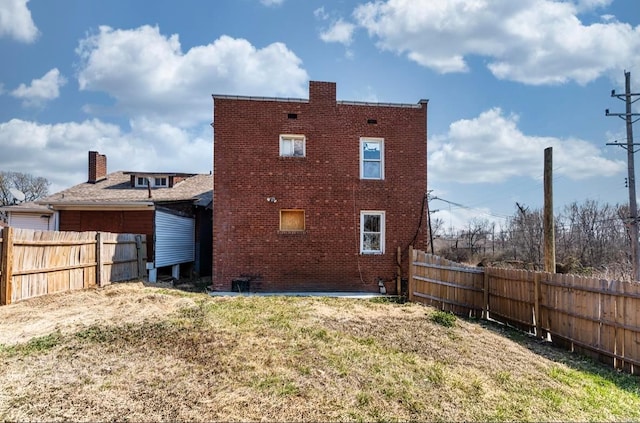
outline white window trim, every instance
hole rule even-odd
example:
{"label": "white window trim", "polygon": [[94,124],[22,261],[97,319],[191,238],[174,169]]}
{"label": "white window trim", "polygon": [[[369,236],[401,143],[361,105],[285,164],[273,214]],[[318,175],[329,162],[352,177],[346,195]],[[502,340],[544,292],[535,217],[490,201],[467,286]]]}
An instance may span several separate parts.
{"label": "white window trim", "polygon": [[[141,176],[136,176],[135,181],[135,187],[147,187],[150,182],[150,178],[145,177]],[[144,181],[142,182],[144,183],[140,183],[140,180]]]}
{"label": "white window trim", "polygon": [[[294,134],[281,134],[279,137],[279,153],[280,157],[306,157],[306,138],[304,135]],[[303,144],[303,152],[302,156],[286,155],[283,154],[283,146],[285,140],[290,140],[292,139],[297,140],[301,140]]]}
{"label": "white window trim", "polygon": [[[362,137],[360,139],[360,161],[360,179],[373,180],[384,180],[384,138]],[[378,178],[364,177],[364,142],[380,142],[380,177]]]}
{"label": "white window trim", "polygon": [[[169,187],[169,177],[165,176],[145,176],[135,175],[135,187],[140,188],[145,188],[149,187],[154,188],[159,187],[164,188]],[[160,184],[156,183],[156,180],[161,180],[165,178],[165,184]]]}
{"label": "white window trim", "polygon": [[[365,210],[360,212],[360,254],[384,254],[385,250],[385,212],[377,210]],[[380,250],[364,250],[364,219],[365,215],[379,215],[381,220],[380,223]]]}

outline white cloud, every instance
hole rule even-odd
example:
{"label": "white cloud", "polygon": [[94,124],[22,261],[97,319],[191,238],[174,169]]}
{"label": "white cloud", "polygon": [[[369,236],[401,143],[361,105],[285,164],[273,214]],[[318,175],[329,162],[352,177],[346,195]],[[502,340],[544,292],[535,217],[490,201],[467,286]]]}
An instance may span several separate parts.
{"label": "white cloud", "polygon": [[56,192],[87,180],[87,152],[94,149],[107,156],[108,171],[133,170],[202,173],[208,173],[212,168],[212,151],[211,128],[195,131],[184,130],[165,123],[143,120],[132,122],[132,131],[124,134],[118,126],[95,119],[78,123],[72,122],[53,124],[43,124],[36,122],[14,119],[0,124],[0,143],[3,147],[3,153],[0,157],[0,168],[7,171],[19,171],[46,178],[52,183],[51,193]]}
{"label": "white cloud", "polygon": [[346,45],[350,45],[352,41],[353,33],[355,29],[355,25],[351,23],[346,22],[342,19],[338,19],[325,31],[321,32],[320,37],[323,41],[328,42],[335,42],[340,43]]}
{"label": "white cloud", "polygon": [[38,30],[32,19],[30,10],[26,7],[29,0],[2,0],[0,3],[0,38],[9,37],[19,41],[29,43],[34,42],[38,35]]}
{"label": "white cloud", "polygon": [[97,34],[89,36],[81,41],[77,51],[81,61],[78,77],[80,90],[104,91],[116,100],[116,106],[120,112],[136,117],[146,117],[152,119],[161,119],[172,124],[187,126],[211,120],[211,94],[228,94],[306,97],[308,74],[301,66],[301,60],[282,43],[273,43],[259,50],[246,40],[222,36],[210,44],[194,47],[185,53],[181,51],[178,35],[163,36],[158,27],[144,26],[131,30],[117,30],[103,25]]}
{"label": "white cloud", "polygon": [[487,58],[490,71],[498,78],[536,85],[563,83],[569,81],[585,84],[599,77],[640,63],[640,27],[614,21],[584,25],[578,17],[579,12],[606,6],[609,0],[582,0],[575,3],[550,0],[494,0],[490,1],[472,0],[452,0],[445,2],[426,0],[386,0],[366,3],[357,7],[353,15],[357,23],[368,30],[369,35],[378,39],[378,48],[406,55],[411,60],[442,73],[469,71],[467,58],[473,55]]}
{"label": "white cloud", "polygon": [[517,128],[518,117],[514,115],[504,116],[500,108],[494,108],[482,113],[476,118],[459,120],[451,124],[447,134],[431,137],[429,141],[428,172],[439,180],[450,182],[475,183],[499,183],[513,177],[521,177],[540,178],[543,172],[544,148],[553,147],[554,173],[576,180],[599,176],[611,176],[623,171],[626,167],[622,161],[615,161],[605,158],[594,145],[586,141],[572,138],[566,139],[533,136],[524,134]]}
{"label": "white cloud", "polygon": [[260,2],[264,5],[269,7],[274,6],[278,6],[284,3],[284,0],[260,0]]}
{"label": "white cloud", "polygon": [[313,13],[316,18],[322,20],[326,20],[330,17],[329,16],[325,11],[324,6],[321,7],[316,9]]}
{"label": "white cloud", "polygon": [[42,78],[32,80],[30,85],[20,84],[16,89],[11,92],[12,96],[23,100],[23,105],[28,106],[40,106],[45,102],[59,97],[60,93],[60,88],[66,84],[67,80],[62,76],[56,67],[45,74]]}

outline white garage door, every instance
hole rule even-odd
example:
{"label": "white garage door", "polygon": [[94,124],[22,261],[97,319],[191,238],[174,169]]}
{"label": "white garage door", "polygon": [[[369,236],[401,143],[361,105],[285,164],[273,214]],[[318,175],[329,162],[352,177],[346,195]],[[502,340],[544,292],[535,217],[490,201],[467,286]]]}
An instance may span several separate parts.
{"label": "white garage door", "polygon": [[[9,215],[8,224],[13,227],[23,229],[29,229],[43,231],[53,230],[53,215],[44,215],[40,213],[35,214],[21,213],[10,213]],[[49,217],[41,217],[43,216],[51,216]]]}

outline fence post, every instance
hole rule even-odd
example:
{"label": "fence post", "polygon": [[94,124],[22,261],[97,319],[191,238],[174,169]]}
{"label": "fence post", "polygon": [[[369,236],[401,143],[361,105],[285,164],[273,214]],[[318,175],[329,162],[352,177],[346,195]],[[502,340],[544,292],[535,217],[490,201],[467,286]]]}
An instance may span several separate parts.
{"label": "fence post", "polygon": [[396,292],[398,296],[402,296],[401,287],[401,276],[402,272],[401,261],[401,248],[399,245],[397,248],[397,255],[396,259],[397,263],[397,267],[396,288]]}
{"label": "fence post", "polygon": [[138,276],[137,274],[138,279],[143,279],[146,270],[144,260],[142,248],[142,235],[135,235],[136,247],[136,254],[138,269]]}
{"label": "fence post", "polygon": [[535,271],[534,276],[534,317],[535,333],[538,338],[542,338],[541,322],[540,309],[540,273]]}
{"label": "fence post", "polygon": [[13,262],[13,227],[5,227],[2,232],[3,236],[2,249],[0,253],[0,263],[1,267],[0,282],[0,305],[7,305],[12,303],[12,276],[13,268],[12,270]]}
{"label": "fence post", "polygon": [[408,300],[413,303],[414,297],[413,293],[415,289],[414,274],[414,253],[413,246],[409,246],[408,255],[408,266],[409,270],[408,279],[408,283],[407,287],[408,291]]}
{"label": "fence post", "polygon": [[103,249],[103,241],[101,232],[97,232],[96,235],[96,283],[98,287],[102,287],[102,281],[103,259],[102,255]]}
{"label": "fence post", "polygon": [[483,271],[483,304],[482,319],[489,320],[489,273],[486,267]]}

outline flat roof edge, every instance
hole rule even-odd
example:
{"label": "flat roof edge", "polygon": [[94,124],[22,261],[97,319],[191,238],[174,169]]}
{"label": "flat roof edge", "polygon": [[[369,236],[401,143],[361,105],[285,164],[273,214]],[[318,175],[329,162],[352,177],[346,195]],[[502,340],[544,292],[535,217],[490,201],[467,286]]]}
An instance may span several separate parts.
{"label": "flat roof edge", "polygon": [[213,99],[231,99],[235,100],[270,101],[289,102],[304,103],[308,103],[309,101],[308,99],[294,98],[269,97],[253,96],[229,95],[222,95],[212,94]]}
{"label": "flat roof edge", "polygon": [[[222,95],[212,94],[212,99],[228,99],[235,100],[258,101],[269,101],[286,102],[305,103],[309,103],[309,99],[293,98],[269,97],[246,96],[234,95]],[[387,103],[377,102],[355,101],[347,101],[339,100],[335,104],[361,106],[384,107],[416,108],[420,108],[429,101],[425,99],[421,99],[418,103],[414,104],[410,103]]]}
{"label": "flat roof edge", "polygon": [[422,104],[426,104],[427,100],[421,100],[417,104],[407,103],[389,103],[375,102],[353,101],[337,101],[338,104],[349,105],[361,106],[384,107],[412,108],[422,108]]}

